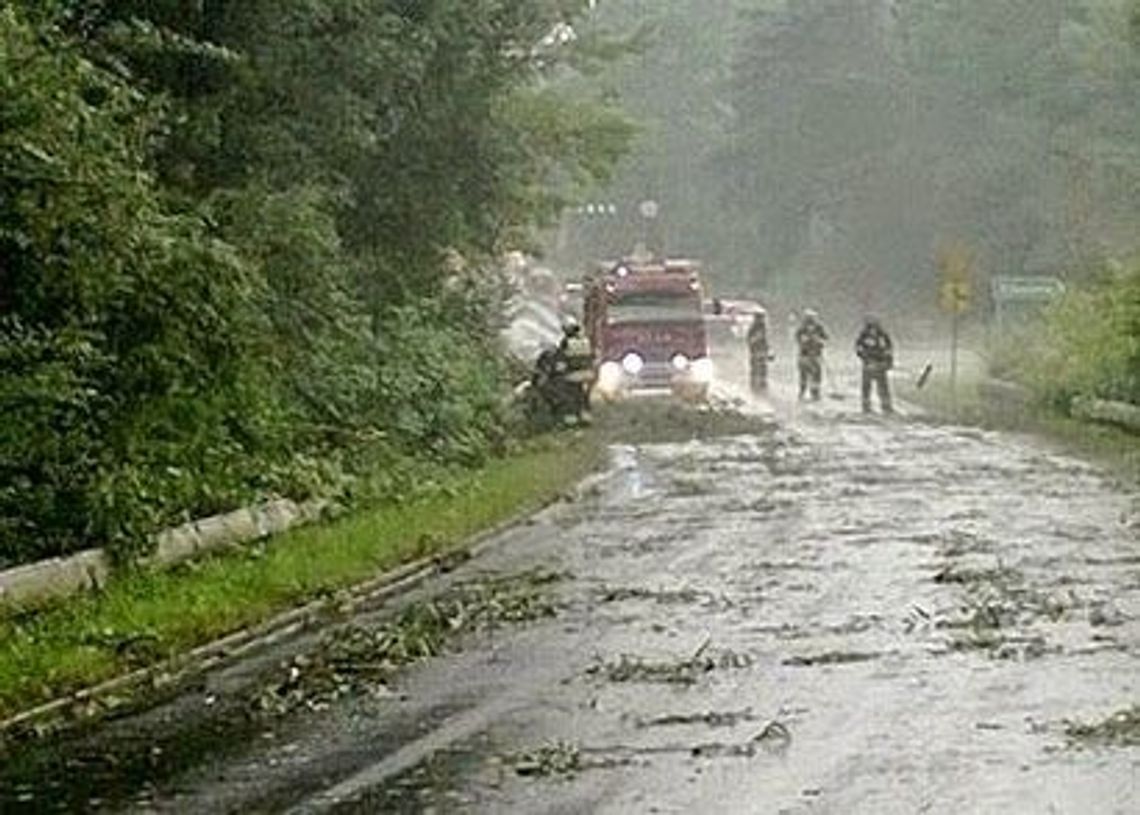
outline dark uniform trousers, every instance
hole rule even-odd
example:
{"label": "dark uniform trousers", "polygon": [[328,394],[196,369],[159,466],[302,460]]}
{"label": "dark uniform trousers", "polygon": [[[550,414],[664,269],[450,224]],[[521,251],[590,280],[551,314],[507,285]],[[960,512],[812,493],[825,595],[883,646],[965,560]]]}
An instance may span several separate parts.
{"label": "dark uniform trousers", "polygon": [[864,361],[862,369],[862,406],[864,411],[870,411],[872,387],[876,389],[883,412],[892,412],[892,405],[887,372],[889,367],[885,362],[873,361]]}

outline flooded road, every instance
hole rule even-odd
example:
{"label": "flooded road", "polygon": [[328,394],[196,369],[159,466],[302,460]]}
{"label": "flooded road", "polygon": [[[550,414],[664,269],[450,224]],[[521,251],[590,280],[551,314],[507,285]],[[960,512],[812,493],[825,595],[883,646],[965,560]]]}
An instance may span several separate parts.
{"label": "flooded road", "polygon": [[[447,576],[448,585],[539,574],[553,611],[464,636],[457,647],[405,670],[388,692],[348,696],[227,739],[176,774],[138,785],[126,808],[154,812],[641,812],[1134,813],[1140,805],[1140,767],[1135,716],[1140,644],[1140,509],[1135,497],[1092,466],[1056,455],[1026,439],[899,418],[863,417],[850,399],[799,408],[785,403],[740,434],[701,440],[614,446],[614,466],[581,500],[547,510]],[[1088,727],[1118,715],[1122,729]]]}

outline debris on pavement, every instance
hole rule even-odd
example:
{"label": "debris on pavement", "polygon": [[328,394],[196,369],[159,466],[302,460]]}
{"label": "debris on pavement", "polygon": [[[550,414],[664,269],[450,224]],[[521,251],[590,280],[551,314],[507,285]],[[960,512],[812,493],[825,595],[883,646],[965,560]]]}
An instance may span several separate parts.
{"label": "debris on pavement", "polygon": [[1090,747],[1094,746],[1111,747],[1140,747],[1140,703],[1128,708],[1117,712],[1098,722],[1066,722],[1065,733],[1071,745]]}
{"label": "debris on pavement", "polygon": [[352,695],[390,696],[393,677],[402,667],[441,654],[456,635],[555,616],[556,605],[543,589],[565,576],[540,570],[519,574],[474,580],[460,584],[439,598],[418,602],[404,609],[395,619],[375,627],[353,623],[336,629],[324,637],[314,652],[296,655],[281,668],[285,675],[260,689],[252,703],[253,710],[280,715],[299,709],[322,710],[339,699]]}
{"label": "debris on pavement", "polygon": [[707,653],[710,644],[707,639],[691,656],[670,660],[657,661],[622,653],[617,659],[607,661],[599,659],[585,671],[588,675],[600,677],[607,681],[617,683],[638,682],[692,685],[703,675],[719,669],[737,669],[749,667],[753,662],[748,655],[729,650],[721,650],[714,654]]}

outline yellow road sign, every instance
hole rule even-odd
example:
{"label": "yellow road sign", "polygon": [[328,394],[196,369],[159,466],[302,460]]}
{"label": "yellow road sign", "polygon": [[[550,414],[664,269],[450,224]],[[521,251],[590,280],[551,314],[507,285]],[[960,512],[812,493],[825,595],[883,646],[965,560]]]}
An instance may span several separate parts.
{"label": "yellow road sign", "polygon": [[972,251],[962,243],[953,243],[938,249],[937,264],[941,274],[940,297],[942,308],[951,314],[961,314],[969,308],[972,296],[972,285],[974,269],[974,257]]}
{"label": "yellow road sign", "polygon": [[972,288],[969,280],[945,280],[941,287],[941,305],[944,310],[951,313],[961,314],[968,309],[971,299]]}

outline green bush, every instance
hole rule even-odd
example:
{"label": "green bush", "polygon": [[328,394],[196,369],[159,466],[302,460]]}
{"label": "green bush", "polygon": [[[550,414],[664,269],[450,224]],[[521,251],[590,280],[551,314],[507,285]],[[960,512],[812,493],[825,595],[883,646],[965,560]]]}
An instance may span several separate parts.
{"label": "green bush", "polygon": [[170,210],[147,168],[147,149],[161,114],[118,76],[95,66],[51,30],[34,30],[9,8],[0,12],[0,255],[4,260],[0,305],[0,415],[0,563],[65,552],[95,542],[108,543],[123,560],[146,548],[146,534],[171,521],[231,506],[255,492],[251,477],[286,449],[276,441],[285,416],[268,370],[258,362],[265,323],[262,313],[264,283],[230,246],[214,239],[202,217]]}
{"label": "green bush", "polygon": [[465,258],[491,258],[555,205],[557,188],[603,175],[629,135],[619,116],[584,103],[567,116],[542,115],[537,130],[501,104],[551,69],[502,44],[537,42],[563,14],[558,3],[454,0],[414,12],[384,2],[112,3],[20,0],[0,4],[0,416],[0,566],[104,544],[121,563],[147,552],[152,533],[166,526],[273,496],[338,495],[351,502],[397,500],[428,489],[448,469],[478,465],[510,444],[503,400],[505,373],[495,338],[504,292],[501,280]]}
{"label": "green bush", "polygon": [[0,13],[0,184],[0,255],[4,256],[0,353],[0,563],[17,562],[102,543],[123,561],[147,550],[147,535],[168,524],[232,508],[259,496],[335,490],[374,497],[406,493],[415,479],[411,458],[430,458],[435,465],[481,463],[499,430],[500,369],[483,333],[471,329],[477,318],[452,303],[387,308],[375,327],[353,290],[355,270],[340,246],[332,200],[316,185],[279,192],[259,185],[215,195],[201,215],[172,209],[147,169],[149,140],[162,116],[119,77],[94,65],[56,34],[36,32],[9,9]]}
{"label": "green bush", "polygon": [[439,306],[399,307],[388,312],[379,338],[379,375],[377,401],[377,420],[408,455],[427,456],[439,462],[473,465],[480,464],[501,440],[504,370],[501,357],[480,337],[464,330],[462,319],[452,323],[447,310]]}
{"label": "green bush", "polygon": [[1067,410],[1074,396],[1091,396],[1140,404],[1140,262],[1128,266],[1105,271],[1089,283],[1071,290],[1046,312],[1042,321],[1006,342],[997,354],[998,364],[1005,372],[1033,388],[1042,401],[1061,410]]}

